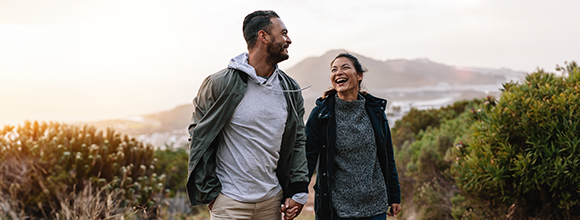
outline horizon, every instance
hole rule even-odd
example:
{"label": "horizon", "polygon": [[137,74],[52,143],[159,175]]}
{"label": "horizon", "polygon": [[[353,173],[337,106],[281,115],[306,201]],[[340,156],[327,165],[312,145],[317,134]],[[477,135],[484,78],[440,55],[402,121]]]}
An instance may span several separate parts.
{"label": "horizon", "polygon": [[575,11],[580,2],[569,0],[554,2],[516,0],[512,1],[448,0],[433,2],[425,0],[377,2],[373,1],[298,1],[294,2],[274,1],[222,1],[206,2],[177,0],[165,2],[129,0],[93,0],[80,2],[72,0],[41,2],[26,0],[15,2],[0,0],[0,56],[0,124],[21,124],[27,119],[33,121],[85,122],[125,118],[165,111],[191,102],[204,77],[225,67],[229,59],[247,50],[241,31],[241,24],[245,15],[257,9],[271,9],[276,11],[289,29],[289,35],[293,42],[289,47],[290,59],[279,64],[282,69],[288,69],[309,57],[317,57],[339,48],[380,61],[403,59],[426,59],[449,66],[494,69],[506,68],[530,73],[538,67],[554,73],[556,65],[563,65],[565,61],[580,61],[580,30],[573,28],[580,17]]}

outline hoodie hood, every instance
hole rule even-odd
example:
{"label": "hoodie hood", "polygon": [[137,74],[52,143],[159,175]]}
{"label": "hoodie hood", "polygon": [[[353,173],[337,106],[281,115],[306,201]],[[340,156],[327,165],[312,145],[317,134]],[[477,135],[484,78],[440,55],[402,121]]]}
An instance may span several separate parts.
{"label": "hoodie hood", "polygon": [[228,65],[228,68],[236,69],[246,73],[251,80],[256,83],[267,87],[272,87],[271,83],[274,81],[273,78],[277,77],[279,69],[278,70],[278,65],[275,66],[275,69],[271,76],[268,78],[259,77],[256,73],[254,68],[250,65],[249,66],[248,60],[249,56],[248,52],[245,52],[231,59]]}
{"label": "hoodie hood", "polygon": [[[310,88],[312,85],[307,86],[296,90],[283,90],[275,89],[275,85],[272,84],[277,80],[273,80],[279,77],[281,71],[278,67],[278,65],[275,65],[275,69],[270,77],[266,78],[260,77],[256,74],[255,70],[248,62],[249,55],[248,52],[245,52],[231,59],[229,65],[228,63],[228,68],[239,70],[247,74],[250,80],[273,91],[284,92],[299,92],[306,89]],[[284,85],[285,84],[287,89],[289,83],[281,77],[280,79]]]}
{"label": "hoodie hood", "polygon": [[[247,74],[249,79],[254,82],[264,87],[269,90],[276,92],[299,92],[312,86],[305,87],[294,90],[288,90],[290,83],[282,77],[283,75],[276,64],[275,69],[270,77],[268,78],[259,77],[256,73],[254,68],[248,63],[249,53],[245,52],[231,59],[229,65],[228,63],[228,68],[239,70]],[[292,107],[293,111],[297,118],[299,118],[294,104],[290,98],[290,103]],[[285,85],[280,89],[278,88],[282,85],[275,85],[275,82],[280,82]],[[276,80],[278,77],[280,81]]]}

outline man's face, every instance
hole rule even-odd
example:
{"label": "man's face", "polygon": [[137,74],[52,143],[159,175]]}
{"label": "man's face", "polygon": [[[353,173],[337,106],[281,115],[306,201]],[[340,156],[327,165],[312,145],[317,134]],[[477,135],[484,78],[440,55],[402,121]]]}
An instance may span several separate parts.
{"label": "man's face", "polygon": [[292,42],[288,35],[288,32],[283,22],[278,18],[272,18],[271,20],[272,24],[269,33],[271,37],[268,46],[267,50],[269,57],[268,55],[270,61],[275,64],[285,60],[289,58],[288,51],[289,46]]}

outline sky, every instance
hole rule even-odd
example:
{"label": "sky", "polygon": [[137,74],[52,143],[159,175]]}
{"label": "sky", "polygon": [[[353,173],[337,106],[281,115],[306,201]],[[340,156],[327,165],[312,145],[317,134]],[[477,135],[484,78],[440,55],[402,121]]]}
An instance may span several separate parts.
{"label": "sky", "polygon": [[580,61],[580,12],[580,1],[572,0],[383,0],[379,1],[361,0],[257,0],[231,1],[165,0],[161,1],[141,0],[0,0],[0,124],[19,124],[27,120],[49,120],[65,122],[124,118],[171,109],[179,105],[191,103],[203,79],[210,74],[226,67],[229,59],[245,51],[246,45],[242,35],[242,21],[245,16],[255,10],[276,10],[288,29],[293,42],[289,49],[290,59],[279,64],[281,68],[288,68],[308,57],[319,56],[330,50],[343,49],[379,60],[426,58],[435,62],[463,67],[502,68],[530,72],[540,68],[553,72],[557,64],[561,65],[566,61]]}

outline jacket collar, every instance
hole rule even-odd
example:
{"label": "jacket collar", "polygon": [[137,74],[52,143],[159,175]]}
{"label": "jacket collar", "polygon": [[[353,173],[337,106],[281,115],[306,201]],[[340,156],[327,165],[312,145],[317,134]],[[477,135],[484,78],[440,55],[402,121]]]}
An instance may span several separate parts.
{"label": "jacket collar", "polygon": [[365,98],[367,105],[368,105],[372,108],[380,108],[384,110],[385,110],[387,104],[387,100],[380,98],[374,96],[368,93],[366,94],[364,94],[363,97]]}
{"label": "jacket collar", "polygon": [[330,117],[334,111],[334,94],[337,92],[332,92],[326,97],[321,97],[316,100],[316,105],[319,106],[320,110],[318,116],[318,118],[322,119],[326,119]]}
{"label": "jacket collar", "polygon": [[[320,109],[318,116],[318,118],[323,119],[329,118],[333,114],[334,110],[334,106],[335,98],[336,91],[332,91],[325,97],[321,97],[316,100],[316,104]],[[365,99],[365,104],[372,109],[380,109],[383,111],[385,111],[387,103],[387,100],[380,98],[374,96],[368,93],[364,94],[359,92],[359,95],[362,95]]]}

